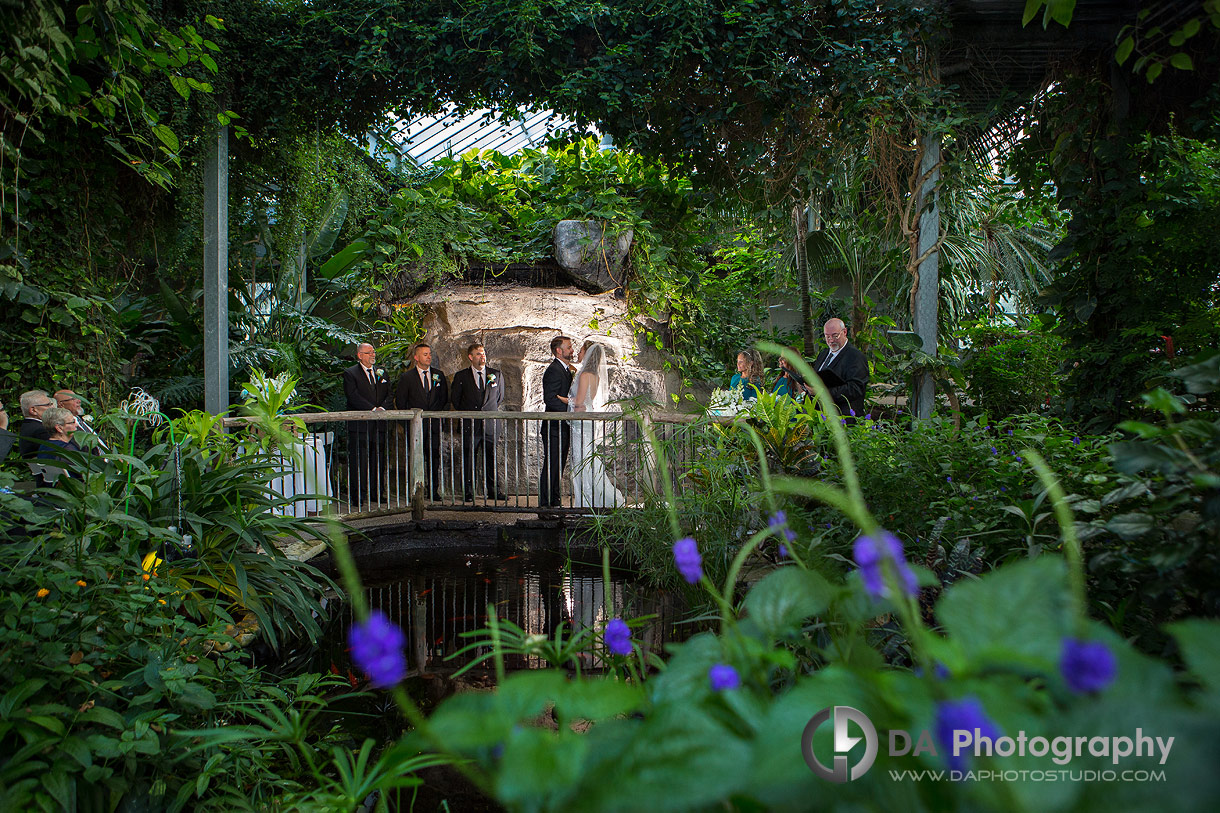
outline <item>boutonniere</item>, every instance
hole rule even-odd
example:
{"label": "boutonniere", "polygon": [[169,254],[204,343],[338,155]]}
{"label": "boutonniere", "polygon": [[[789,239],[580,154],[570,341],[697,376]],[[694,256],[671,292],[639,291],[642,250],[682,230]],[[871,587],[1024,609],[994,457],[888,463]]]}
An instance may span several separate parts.
{"label": "boutonniere", "polygon": [[489,384],[494,384],[497,379],[496,374],[488,374],[487,380]]}
{"label": "boutonniere", "polygon": [[438,374],[434,373],[432,375],[432,381],[434,384],[438,384],[440,380],[440,378]]}
{"label": "boutonniere", "polygon": [[376,368],[376,374],[380,382],[384,384],[384,378],[385,372],[384,368]]}

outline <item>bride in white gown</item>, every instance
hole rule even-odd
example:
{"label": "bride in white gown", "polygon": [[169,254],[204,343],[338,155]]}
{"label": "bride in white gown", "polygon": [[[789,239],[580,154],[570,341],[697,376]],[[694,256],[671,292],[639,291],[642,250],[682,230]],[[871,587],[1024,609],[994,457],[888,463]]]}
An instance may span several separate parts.
{"label": "bride in white gown", "polygon": [[[579,508],[606,508],[624,505],[624,498],[609,479],[597,448],[604,440],[606,431],[605,421],[572,420],[571,444],[572,482],[575,506]],[[580,349],[577,359],[580,366],[571,386],[568,407],[570,412],[605,412],[609,387],[605,347],[588,339]]]}

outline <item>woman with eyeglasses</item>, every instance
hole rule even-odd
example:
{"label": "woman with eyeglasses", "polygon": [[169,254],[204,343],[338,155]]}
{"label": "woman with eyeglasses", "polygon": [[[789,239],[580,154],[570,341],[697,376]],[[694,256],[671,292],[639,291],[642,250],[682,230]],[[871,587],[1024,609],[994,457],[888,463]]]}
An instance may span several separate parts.
{"label": "woman with eyeglasses", "polygon": [[58,407],[51,407],[42,414],[42,422],[49,435],[37,457],[48,465],[62,467],[67,459],[62,450],[81,452],[81,447],[73,440],[73,433],[79,429],[75,415],[69,410]]}

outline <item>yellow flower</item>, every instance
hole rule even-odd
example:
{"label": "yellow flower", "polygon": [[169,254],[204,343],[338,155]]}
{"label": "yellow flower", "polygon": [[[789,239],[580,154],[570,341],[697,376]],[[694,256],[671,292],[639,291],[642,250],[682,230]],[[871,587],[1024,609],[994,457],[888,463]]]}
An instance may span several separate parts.
{"label": "yellow flower", "polygon": [[147,573],[142,574],[142,578],[145,582],[146,581],[150,580],[151,576]]}
{"label": "yellow flower", "polygon": [[49,595],[49,589],[45,588],[40,588],[36,594],[38,598],[43,598]]}
{"label": "yellow flower", "polygon": [[166,600],[162,599],[158,599],[159,604],[163,605],[167,604]]}
{"label": "yellow flower", "polygon": [[87,582],[83,580],[77,580],[76,584],[81,587],[85,587],[87,586]]}

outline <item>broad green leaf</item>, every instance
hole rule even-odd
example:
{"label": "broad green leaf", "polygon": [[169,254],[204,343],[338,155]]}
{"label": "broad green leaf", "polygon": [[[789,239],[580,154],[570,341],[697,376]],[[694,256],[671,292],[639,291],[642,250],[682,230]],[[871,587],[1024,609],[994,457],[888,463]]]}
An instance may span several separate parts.
{"label": "broad green leaf", "polygon": [[961,582],[951,587],[937,605],[936,612],[951,640],[976,664],[984,664],[990,661],[1019,662],[1042,667],[1053,666],[1058,657],[1062,638],[1072,628],[1065,562],[1060,557],[1045,555],[1035,559],[1021,561],[986,574],[981,579]]}
{"label": "broad green leaf", "polygon": [[589,738],[567,732],[531,727],[522,727],[513,731],[505,744],[496,782],[497,798],[504,802],[521,804],[538,809],[554,808],[578,778],[589,746]]}
{"label": "broad green leaf", "polygon": [[1153,518],[1147,514],[1137,513],[1126,513],[1111,518],[1106,524],[1106,530],[1118,536],[1125,541],[1130,541],[1140,538],[1151,530],[1155,524]]}
{"label": "broad green leaf", "polygon": [[180,148],[180,141],[171,128],[163,124],[158,124],[153,127],[153,132],[162,143],[173,153],[177,153]]}
{"label": "broad green leaf", "polygon": [[794,567],[783,567],[768,575],[752,587],[745,600],[746,616],[751,619],[769,636],[780,637],[796,631],[804,620],[824,611],[829,607],[834,591],[828,582],[819,574]]}
{"label": "broad green leaf", "polygon": [[636,684],[608,679],[586,679],[567,682],[555,698],[556,712],[569,720],[582,719],[595,721],[631,712],[641,705],[644,699],[643,689]]}
{"label": "broad green leaf", "polygon": [[1115,58],[1118,64],[1123,64],[1129,57],[1134,49],[1135,43],[1133,36],[1128,36],[1120,42],[1115,54]]}
{"label": "broad green leaf", "polygon": [[1197,679],[1214,691],[1220,691],[1220,621],[1199,618],[1176,622],[1167,626],[1167,630],[1177,641],[1186,665]]}
{"label": "broad green leaf", "polygon": [[1180,70],[1191,71],[1194,69],[1192,58],[1187,54],[1183,52],[1179,52],[1172,55],[1169,61],[1172,66]]}
{"label": "broad green leaf", "polygon": [[335,254],[318,268],[317,274],[320,278],[331,279],[346,271],[365,256],[369,249],[368,242],[359,238],[348,245]]}

